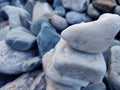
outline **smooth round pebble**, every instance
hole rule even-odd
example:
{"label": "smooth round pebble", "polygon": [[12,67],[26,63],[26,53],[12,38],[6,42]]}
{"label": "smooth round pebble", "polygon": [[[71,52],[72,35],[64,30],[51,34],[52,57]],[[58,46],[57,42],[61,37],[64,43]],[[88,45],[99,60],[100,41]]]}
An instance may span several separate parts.
{"label": "smooth round pebble", "polygon": [[66,19],[58,15],[54,14],[52,14],[52,16],[51,14],[49,18],[51,23],[53,25],[57,31],[62,31],[66,28],[68,27],[68,23],[67,23]]}
{"label": "smooth round pebble", "polygon": [[59,15],[63,17],[64,15],[65,17],[66,11],[64,7],[56,7],[54,11],[54,13]]}
{"label": "smooth round pebble", "polygon": [[88,15],[84,13],[80,13],[73,11],[71,11],[66,14],[66,19],[69,24],[77,24],[78,23],[91,21],[90,17],[88,16],[86,16]]}

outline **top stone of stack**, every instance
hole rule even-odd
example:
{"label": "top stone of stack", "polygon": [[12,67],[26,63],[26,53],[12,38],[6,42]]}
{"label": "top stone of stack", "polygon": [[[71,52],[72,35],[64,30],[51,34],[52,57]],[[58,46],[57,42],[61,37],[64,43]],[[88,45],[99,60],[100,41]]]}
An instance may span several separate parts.
{"label": "top stone of stack", "polygon": [[[115,35],[119,32],[120,26],[120,16],[113,14],[104,14],[100,16],[98,20],[92,22],[76,24],[69,27],[63,31],[61,35],[63,39],[67,41],[69,45],[75,49],[77,49],[77,50],[89,53],[97,53],[101,52],[105,50],[109,47],[111,43],[114,39]],[[100,27],[102,28],[99,28]]]}

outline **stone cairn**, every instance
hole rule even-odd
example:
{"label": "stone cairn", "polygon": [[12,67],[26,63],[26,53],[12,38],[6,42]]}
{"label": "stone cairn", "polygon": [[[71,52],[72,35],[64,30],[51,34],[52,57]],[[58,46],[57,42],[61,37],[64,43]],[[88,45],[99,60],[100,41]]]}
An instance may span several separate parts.
{"label": "stone cairn", "polygon": [[[58,43],[55,48],[46,53],[43,58],[43,63],[44,71],[46,76],[47,86],[46,90],[82,90],[82,87],[85,87],[89,85],[101,85],[101,87],[99,89],[100,90],[106,90],[105,87],[105,86],[102,82],[104,77],[106,73],[106,66],[105,61],[103,56],[102,51],[106,50],[110,45],[112,41],[113,41],[115,36],[119,31],[120,25],[119,27],[120,22],[120,18],[118,15],[108,14],[104,14],[100,16],[98,20],[92,22],[77,24],[71,26],[64,30],[61,34],[62,38],[61,39]],[[96,29],[98,29],[97,33],[96,30]],[[93,88],[90,90],[94,90]],[[95,90],[99,90],[97,89],[95,89]],[[113,23],[110,22],[112,21]]]}

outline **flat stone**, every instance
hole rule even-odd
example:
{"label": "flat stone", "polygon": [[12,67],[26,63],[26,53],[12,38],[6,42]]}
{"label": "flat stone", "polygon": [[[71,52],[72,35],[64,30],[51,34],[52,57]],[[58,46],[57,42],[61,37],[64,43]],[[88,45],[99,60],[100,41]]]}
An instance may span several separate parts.
{"label": "flat stone", "polygon": [[44,18],[41,18],[36,21],[32,23],[30,29],[32,33],[36,36],[38,35],[41,30],[41,27],[43,23],[49,23],[49,20],[48,19],[43,17]]}
{"label": "flat stone", "polygon": [[38,75],[40,73],[37,71],[33,71],[35,72],[31,72],[21,75],[20,77],[13,81],[7,84],[1,88],[0,89],[1,90],[31,90],[29,89],[32,84]]}
{"label": "flat stone", "polygon": [[108,71],[107,75],[106,76],[111,86],[114,90],[119,90],[120,88],[120,46],[115,46],[111,47],[111,52],[110,61],[108,65],[109,70]]}
{"label": "flat stone", "polygon": [[60,36],[56,31],[54,28],[53,26],[52,28],[52,25],[45,23],[43,23],[41,27],[41,30],[37,37],[37,41],[39,50],[40,56],[42,56],[51,49],[55,47],[60,38]]}
{"label": "flat stone", "polygon": [[36,46],[37,45],[36,41],[36,37],[29,32],[28,30],[23,27],[16,27],[18,28],[11,29],[11,31],[7,34],[6,39],[6,41],[7,45],[8,45],[12,48],[19,51],[25,51],[30,49]]}
{"label": "flat stone", "polygon": [[[103,77],[105,76],[106,70],[106,65],[102,54],[101,53],[93,54],[85,53],[77,51],[69,46],[62,38],[56,46],[54,50],[52,50],[46,54],[44,55],[43,60],[43,65],[46,76],[51,80],[55,82],[60,84],[67,85],[74,87],[82,87],[80,86],[86,87],[89,83],[90,82],[102,82]],[[54,78],[55,77],[57,78]]]}
{"label": "flat stone", "polygon": [[70,9],[76,11],[82,12],[86,10],[88,7],[90,1],[88,0],[62,0],[62,3],[65,8]]}
{"label": "flat stone", "polygon": [[106,13],[112,13],[114,9],[117,5],[114,3],[110,1],[104,0],[99,0],[95,1],[92,3],[94,8],[101,12]]}
{"label": "flat stone", "polygon": [[91,21],[90,17],[86,14],[84,13],[80,13],[73,11],[71,11],[66,14],[66,19],[69,24],[78,24],[78,23]]}
{"label": "flat stone", "polygon": [[31,21],[31,18],[29,13],[24,9],[18,7],[10,6],[6,5],[8,6],[3,7],[2,10],[3,11],[6,13],[9,19],[10,28],[15,28],[21,26],[26,27],[24,28],[29,28],[30,23],[29,25],[28,21]]}
{"label": "flat stone", "polygon": [[94,8],[92,4],[91,4],[88,6],[87,13],[90,17],[94,19],[98,19],[101,14],[101,13]]}
{"label": "flat stone", "polygon": [[35,7],[34,5],[33,15],[32,22],[34,22],[40,18],[47,14],[49,14],[53,13],[53,9],[52,8],[48,3],[44,2],[36,2]]}
{"label": "flat stone", "polygon": [[36,57],[37,53],[38,52],[34,50],[30,50],[26,52],[19,52],[12,49],[6,45],[5,41],[0,41],[0,46],[1,44],[0,51],[0,73],[11,74],[18,74],[24,72],[26,72],[36,67],[37,64],[35,63],[39,63],[41,60],[42,59],[37,60],[39,59],[35,60],[37,59],[31,59],[35,57]]}
{"label": "flat stone", "polygon": [[67,23],[66,19],[58,15],[54,14],[50,15],[49,14],[49,18],[51,23],[57,31],[62,31],[66,28],[68,27],[68,23]]}
{"label": "flat stone", "polygon": [[[110,45],[114,39],[116,35],[119,31],[120,25],[120,16],[113,14],[103,14],[103,16],[102,14],[98,20],[86,23],[76,24],[69,27],[63,31],[61,35],[63,39],[67,41],[71,47],[72,47],[80,51],[86,52],[89,53],[98,53],[106,50]],[[108,25],[110,26],[112,27],[108,27]]]}

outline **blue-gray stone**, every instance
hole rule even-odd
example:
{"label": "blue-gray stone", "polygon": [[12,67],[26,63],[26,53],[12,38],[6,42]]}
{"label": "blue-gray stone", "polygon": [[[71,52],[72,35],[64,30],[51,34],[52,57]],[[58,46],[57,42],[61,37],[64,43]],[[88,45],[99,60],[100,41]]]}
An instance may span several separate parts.
{"label": "blue-gray stone", "polygon": [[9,26],[6,27],[0,30],[0,41],[7,39],[6,38],[6,36],[10,29],[9,30]]}
{"label": "blue-gray stone", "polygon": [[34,0],[31,0],[27,1],[27,2],[24,8],[25,8],[25,10],[29,12],[30,16],[32,17],[34,6],[36,2]]}
{"label": "blue-gray stone", "polygon": [[18,27],[13,29],[7,34],[6,41],[7,45],[16,50],[23,51],[29,50],[29,49],[33,48],[36,44],[36,37],[33,35],[26,29],[22,27]]}
{"label": "blue-gray stone", "polygon": [[0,3],[9,2],[12,0],[0,0]]}
{"label": "blue-gray stone", "polygon": [[95,83],[91,84],[81,90],[106,90],[106,88],[104,84],[105,83]]}
{"label": "blue-gray stone", "polygon": [[[0,24],[2,24],[5,20],[0,16]],[[0,13],[1,13],[1,12],[0,11]]]}
{"label": "blue-gray stone", "polygon": [[110,48],[113,46],[120,46],[120,41],[116,40],[114,40],[111,44],[109,48],[103,52],[103,55],[105,59],[107,64],[111,61],[109,61],[110,55]]}
{"label": "blue-gray stone", "polygon": [[31,58],[25,61],[21,64],[22,71],[24,72],[32,70],[37,67],[41,64],[42,64],[42,61],[40,57],[38,56]]}
{"label": "blue-gray stone", "polygon": [[49,18],[51,23],[55,28],[58,32],[61,31],[62,31],[66,28],[68,27],[68,23],[67,23],[66,19],[56,14],[52,14],[52,16],[51,14]]}
{"label": "blue-gray stone", "polygon": [[[36,78],[38,77],[39,73],[39,71],[36,71],[32,72],[26,73],[22,75],[15,80],[7,84],[0,88],[0,90],[31,90],[30,87],[33,83]],[[41,90],[43,89],[38,89]],[[41,80],[42,80],[42,79],[41,78]],[[40,82],[41,82],[41,81],[40,80]]]}
{"label": "blue-gray stone", "polygon": [[74,11],[71,11],[67,13],[66,16],[66,20],[67,20],[69,24],[77,24],[78,23],[91,21],[91,19],[87,14],[83,13],[79,13]]}
{"label": "blue-gray stone", "polygon": [[83,12],[87,9],[90,2],[90,0],[62,0],[62,3],[65,8],[69,9],[74,11]]}
{"label": "blue-gray stone", "polygon": [[65,8],[63,7],[56,7],[54,11],[55,14],[57,14],[61,16],[65,16],[66,12]]}
{"label": "blue-gray stone", "polygon": [[10,2],[3,2],[1,3],[0,4],[0,8],[1,8],[7,5],[10,5]]}
{"label": "blue-gray stone", "polygon": [[94,19],[98,19],[101,14],[101,13],[94,8],[92,4],[91,4],[88,6],[87,13],[90,17]]}
{"label": "blue-gray stone", "polygon": [[42,27],[40,33],[38,34],[37,41],[39,49],[39,52],[41,57],[47,52],[56,46],[57,42],[60,40],[60,36],[56,31],[50,24],[44,23],[43,22]]}
{"label": "blue-gray stone", "polygon": [[[37,60],[33,58],[35,57],[39,54],[38,53],[37,51],[32,49],[33,50],[29,50],[25,52],[19,52],[12,49],[4,42],[6,41],[0,41],[0,46],[1,44],[0,49],[0,73],[9,74],[18,74],[29,71],[29,70],[33,69],[34,66],[34,69],[37,64],[35,64],[39,62],[37,61],[41,62],[41,59]],[[32,65],[33,63],[33,67]]]}
{"label": "blue-gray stone", "polygon": [[30,28],[31,32],[36,36],[38,35],[41,29],[41,25],[44,23],[49,23],[49,20],[46,18],[41,18],[37,20],[38,21],[33,22]]}
{"label": "blue-gray stone", "polygon": [[56,7],[62,6],[62,0],[54,0],[53,5],[54,9]]}
{"label": "blue-gray stone", "polygon": [[113,89],[114,90],[120,90],[120,46],[112,46],[110,50],[111,54],[110,57],[109,61],[110,59],[108,66],[109,69],[108,70],[106,77],[108,81],[110,84],[110,85]]}
{"label": "blue-gray stone", "polygon": [[120,6],[116,6],[113,12],[115,14],[116,14],[120,15]]}
{"label": "blue-gray stone", "polygon": [[3,7],[1,10],[5,12],[7,15],[9,19],[10,28],[15,28],[21,26],[26,27],[24,28],[29,28],[30,24],[28,21],[31,21],[31,16],[30,15],[25,9],[17,7],[6,5],[8,6]]}
{"label": "blue-gray stone", "polygon": [[24,6],[21,2],[21,0],[11,0],[11,5],[14,6],[23,8]]}

